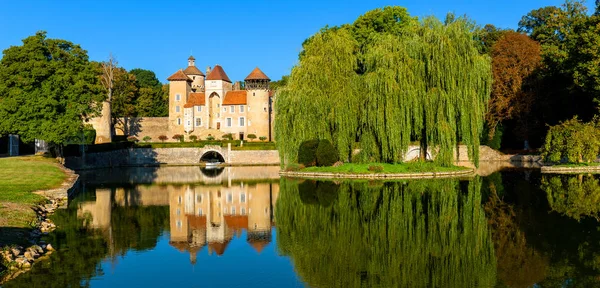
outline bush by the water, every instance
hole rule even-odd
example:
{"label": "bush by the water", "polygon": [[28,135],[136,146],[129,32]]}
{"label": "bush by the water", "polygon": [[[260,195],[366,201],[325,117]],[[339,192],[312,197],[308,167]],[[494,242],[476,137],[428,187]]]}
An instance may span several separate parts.
{"label": "bush by the water", "polygon": [[305,168],[305,166],[301,164],[298,164],[295,163],[288,165],[285,170],[286,171],[298,171],[304,168]]}
{"label": "bush by the water", "polygon": [[184,142],[184,136],[180,134],[174,134],[176,135],[172,136],[172,139],[176,140],[180,142]]}
{"label": "bush by the water", "polygon": [[267,140],[267,137],[263,136],[260,136],[259,139],[260,141],[264,141]]}
{"label": "bush by the water", "polygon": [[169,138],[165,135],[161,135],[157,138],[163,142],[167,140]]}
{"label": "bush by the water", "polygon": [[195,141],[199,138],[195,135],[191,135],[190,137],[189,135],[189,140],[193,142],[197,142]]}
{"label": "bush by the water", "polygon": [[379,165],[370,165],[368,168],[369,171],[374,172],[383,172],[384,168],[383,166]]}
{"label": "bush by the water", "polygon": [[298,163],[302,164],[306,167],[311,167],[317,165],[317,158],[316,154],[318,146],[320,141],[316,139],[308,140],[301,143],[298,152]]}
{"label": "bush by the water", "polygon": [[233,135],[231,133],[227,133],[227,134],[222,135],[222,138],[225,140],[231,140],[229,141],[233,140]]}
{"label": "bush by the water", "polygon": [[143,136],[143,141],[145,142],[149,142],[153,139],[149,136],[145,136],[144,138]]}
{"label": "bush by the water", "polygon": [[542,155],[545,161],[555,163],[565,162],[574,163],[591,162],[595,161],[600,153],[600,118],[595,118],[592,122],[584,123],[576,118],[571,119],[554,126],[550,127],[542,150]]}
{"label": "bush by the water", "polygon": [[338,159],[337,152],[329,140],[320,140],[319,143],[318,147],[316,151],[317,165],[320,166],[332,166]]}

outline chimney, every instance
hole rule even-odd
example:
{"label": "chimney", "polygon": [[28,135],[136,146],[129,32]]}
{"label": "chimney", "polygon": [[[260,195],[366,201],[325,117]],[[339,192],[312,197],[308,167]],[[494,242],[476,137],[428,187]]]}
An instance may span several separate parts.
{"label": "chimney", "polygon": [[209,66],[207,66],[206,71],[206,76],[208,76],[211,72],[211,67]]}
{"label": "chimney", "polygon": [[241,90],[241,85],[240,81],[236,81],[233,86],[233,89],[234,91]]}

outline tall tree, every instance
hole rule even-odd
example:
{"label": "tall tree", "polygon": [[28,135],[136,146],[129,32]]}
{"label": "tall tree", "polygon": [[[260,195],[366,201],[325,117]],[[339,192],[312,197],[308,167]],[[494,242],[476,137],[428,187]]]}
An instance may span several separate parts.
{"label": "tall tree", "polygon": [[502,121],[525,115],[530,111],[536,94],[534,82],[534,74],[541,65],[541,47],[537,42],[531,39],[526,35],[515,32],[505,32],[491,48],[492,68],[494,80],[486,119],[489,129],[489,140],[493,138],[496,127]]}
{"label": "tall tree", "polygon": [[135,76],[137,85],[139,92],[137,97],[136,110],[138,117],[163,117],[168,115],[168,101],[165,101],[163,96],[162,85],[153,71],[137,68],[131,70],[130,73]]}
{"label": "tall tree", "polygon": [[325,29],[313,36],[305,44],[299,64],[292,71],[288,85],[280,92],[276,107],[276,137],[283,163],[288,163],[296,160],[299,144],[305,140],[318,138],[331,140],[339,153],[340,159],[350,159],[358,141],[365,161],[401,162],[411,141],[420,141],[423,152],[429,146],[436,147],[436,160],[445,165],[452,164],[453,150],[459,141],[469,145],[469,154],[474,162],[478,164],[478,146],[485,110],[491,87],[491,72],[489,58],[479,54],[473,31],[473,25],[461,17],[445,24],[435,18],[428,18],[420,24],[416,23],[398,33],[380,33],[370,37],[366,47],[361,51],[353,28],[346,26],[335,29]]}
{"label": "tall tree", "polygon": [[5,50],[0,61],[0,120],[0,134],[14,133],[20,135],[24,142],[31,142],[35,139],[42,139],[48,142],[58,144],[64,144],[72,137],[80,134],[84,127],[83,121],[98,114],[96,103],[102,99],[96,71],[88,60],[87,52],[78,45],[65,40],[47,38],[46,32],[37,32],[35,35],[25,38],[21,46],[13,46]]}

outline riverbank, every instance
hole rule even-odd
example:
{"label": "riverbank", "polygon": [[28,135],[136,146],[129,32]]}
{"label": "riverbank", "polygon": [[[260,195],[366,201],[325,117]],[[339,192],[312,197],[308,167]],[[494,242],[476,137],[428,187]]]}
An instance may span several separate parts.
{"label": "riverbank", "polygon": [[568,174],[573,173],[600,173],[600,162],[594,162],[592,163],[588,163],[566,164],[555,165],[549,166],[545,166],[541,167],[541,172],[544,173]]}
{"label": "riverbank", "polygon": [[399,179],[422,178],[442,178],[468,176],[474,173],[474,169],[457,166],[451,166],[443,167],[431,162],[408,162],[406,163],[393,164],[383,163],[373,163],[365,164],[347,163],[326,167],[314,167],[300,168],[293,166],[279,173],[283,176],[306,178],[331,179]]}
{"label": "riverbank", "polygon": [[67,192],[78,179],[78,175],[59,164],[57,160],[40,156],[0,158],[0,252],[0,283],[14,277],[30,268],[34,261],[38,261],[53,250],[52,246],[41,241],[40,237],[53,231],[56,227],[49,218],[55,210],[67,204]]}

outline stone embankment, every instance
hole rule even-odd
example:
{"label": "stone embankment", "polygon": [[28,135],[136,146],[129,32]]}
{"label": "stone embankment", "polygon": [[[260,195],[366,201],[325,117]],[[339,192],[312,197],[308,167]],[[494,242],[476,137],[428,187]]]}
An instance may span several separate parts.
{"label": "stone embankment", "polygon": [[541,167],[541,172],[544,173],[564,174],[587,173],[600,173],[600,165],[596,165],[598,166],[580,166],[576,167],[554,166],[545,166]]}
{"label": "stone embankment", "polygon": [[55,230],[57,227],[49,217],[58,209],[66,207],[68,203],[68,194],[70,189],[74,186],[77,181],[79,176],[72,171],[60,165],[61,169],[66,173],[67,177],[60,187],[53,189],[32,192],[43,196],[48,199],[48,203],[39,204],[31,208],[36,212],[37,218],[34,227],[29,234],[28,242],[33,244],[26,248],[20,246],[0,243],[0,284],[14,278],[32,268],[33,264],[48,258],[54,250],[54,247],[49,243],[40,240],[42,236],[47,235]]}
{"label": "stone embankment", "polygon": [[411,173],[384,173],[362,174],[358,173],[354,174],[348,173],[312,172],[284,171],[279,172],[281,176],[302,178],[319,179],[382,179],[386,180],[403,179],[419,179],[442,178],[465,177],[474,175],[474,169],[466,169],[466,170],[447,172],[433,172]]}

